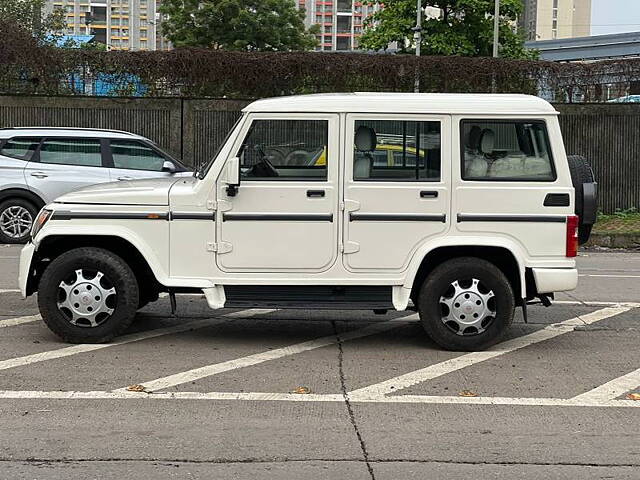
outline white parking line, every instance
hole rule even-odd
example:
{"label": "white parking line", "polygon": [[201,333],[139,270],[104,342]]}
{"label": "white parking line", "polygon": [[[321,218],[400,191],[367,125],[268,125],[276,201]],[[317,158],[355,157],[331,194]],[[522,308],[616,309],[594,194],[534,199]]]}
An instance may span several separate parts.
{"label": "white parking line", "polygon": [[29,323],[41,320],[41,315],[32,315],[30,316],[25,316],[0,320],[0,328],[8,327],[13,326]]}
{"label": "white parking line", "polygon": [[[155,400],[176,400],[269,401],[304,402],[344,402],[344,397],[340,394],[300,394],[278,393],[246,392],[233,393],[229,392],[176,392],[142,393],[118,390],[110,391],[0,391],[0,399],[77,399],[94,400],[107,399],[126,400],[130,399]],[[405,395],[374,398],[351,398],[350,402],[361,403],[425,404],[456,405],[478,405],[539,406],[609,408],[640,408],[640,402],[628,400],[614,400],[547,398],[478,397],[438,396]]]}
{"label": "white parking line", "polygon": [[487,351],[470,353],[436,364],[366,387],[350,392],[349,397],[354,400],[359,399],[378,398],[410,387],[428,380],[434,379],[461,369],[543,341],[551,339],[571,331],[578,325],[587,325],[623,313],[633,308],[629,306],[615,306],[601,309],[583,316],[577,317],[555,324],[550,325],[533,333],[506,341]]}
{"label": "white parking line", "polygon": [[622,275],[600,274],[580,274],[579,277],[589,277],[610,278],[640,278],[640,275]]}
{"label": "white parking line", "polygon": [[0,289],[0,294],[9,293],[20,293],[20,290],[18,289]]}
{"label": "white parking line", "polygon": [[640,368],[634,371],[610,381],[583,394],[576,396],[571,400],[580,401],[596,401],[601,402],[613,400],[618,397],[636,388],[640,387]]}
{"label": "white parking line", "polygon": [[[212,376],[217,374],[255,365],[287,356],[293,355],[331,345],[343,341],[351,340],[379,333],[397,327],[397,323],[381,322],[367,327],[338,335],[331,335],[300,343],[235,359],[194,369],[142,383],[148,391],[157,391]],[[125,389],[117,389],[121,391]]]}

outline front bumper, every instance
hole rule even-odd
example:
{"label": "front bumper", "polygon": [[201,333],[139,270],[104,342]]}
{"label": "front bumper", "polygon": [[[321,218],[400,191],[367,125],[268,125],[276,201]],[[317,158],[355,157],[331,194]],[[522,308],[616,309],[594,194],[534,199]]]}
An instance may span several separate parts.
{"label": "front bumper", "polygon": [[578,270],[574,268],[534,268],[532,269],[536,287],[537,293],[541,294],[575,290],[578,284]]}
{"label": "front bumper", "polygon": [[35,246],[33,243],[29,242],[22,248],[20,256],[19,273],[19,287],[22,295],[25,299],[27,296],[28,281],[31,271],[31,267],[33,258],[35,251]]}

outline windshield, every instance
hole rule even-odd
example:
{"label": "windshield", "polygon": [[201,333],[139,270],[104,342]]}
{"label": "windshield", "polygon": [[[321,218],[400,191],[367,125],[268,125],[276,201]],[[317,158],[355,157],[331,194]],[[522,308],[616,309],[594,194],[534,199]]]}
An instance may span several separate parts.
{"label": "windshield", "polygon": [[194,176],[200,179],[203,180],[213,165],[221,150],[226,144],[240,122],[244,117],[243,113],[234,124],[227,134],[224,139],[219,145],[208,163],[198,168],[194,172]]}

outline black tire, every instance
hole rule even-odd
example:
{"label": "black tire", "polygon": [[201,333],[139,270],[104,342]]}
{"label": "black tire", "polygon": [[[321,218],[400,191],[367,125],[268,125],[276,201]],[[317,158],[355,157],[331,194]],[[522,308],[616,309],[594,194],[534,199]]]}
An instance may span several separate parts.
{"label": "black tire", "polygon": [[[104,343],[123,333],[133,322],[139,302],[138,286],[136,278],[132,270],[120,257],[109,251],[98,248],[78,248],[69,251],[54,259],[44,272],[40,280],[38,295],[39,310],[44,321],[51,331],[63,340],[70,343]],[[88,326],[74,325],[68,316],[57,307],[61,292],[61,282],[73,275],[78,268],[102,272],[109,283],[115,290],[115,298],[112,302],[113,313],[96,326]]]}
{"label": "black tire", "polygon": [[[31,222],[35,221],[39,209],[33,204],[27,200],[15,197],[17,198],[11,198],[0,203],[0,219],[2,219],[5,212],[10,213],[7,211],[11,208],[19,208],[27,212]],[[29,240],[31,228],[26,229],[24,235],[16,237],[6,234],[0,227],[0,243],[11,244],[24,244]]]}
{"label": "black tire", "polygon": [[584,212],[583,197],[583,184],[595,182],[593,171],[589,164],[584,156],[576,155],[569,155],[567,158],[573,184],[575,191],[575,212],[580,218],[578,237],[580,246],[587,242],[590,236],[593,225],[583,223]]}
{"label": "black tire", "polygon": [[[428,336],[437,344],[447,350],[460,351],[474,351],[483,350],[499,342],[506,330],[512,324],[515,306],[514,294],[510,283],[502,271],[493,264],[485,260],[474,257],[459,257],[445,262],[434,269],[428,276],[421,287],[418,299],[418,309],[422,324]],[[452,283],[456,281],[463,283],[476,278],[487,291],[492,291],[494,295],[491,306],[495,311],[495,316],[486,317],[487,324],[483,326],[484,330],[480,333],[473,333],[473,328],[464,330],[467,334],[461,335],[448,324],[444,323],[442,319],[443,313],[440,300],[452,287]]]}

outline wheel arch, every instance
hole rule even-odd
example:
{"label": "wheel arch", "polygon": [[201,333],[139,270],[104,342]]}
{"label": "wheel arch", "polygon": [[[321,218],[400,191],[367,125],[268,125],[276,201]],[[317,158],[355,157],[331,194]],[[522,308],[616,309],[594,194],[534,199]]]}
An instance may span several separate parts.
{"label": "wheel arch", "polygon": [[484,259],[497,266],[505,275],[511,284],[518,305],[527,297],[527,283],[525,279],[525,266],[517,259],[521,258],[518,249],[496,242],[481,245],[464,243],[437,246],[422,253],[412,265],[411,273],[403,287],[411,289],[411,298],[415,299],[421,285],[431,271],[439,265],[453,258],[470,256]]}
{"label": "wheel arch", "polygon": [[0,191],[0,202],[4,201],[11,198],[18,198],[29,201],[35,205],[38,210],[42,209],[46,204],[44,200],[37,194],[29,190],[21,188],[10,188],[5,190]]}
{"label": "wheel arch", "polygon": [[117,235],[74,235],[52,234],[39,239],[36,258],[32,261],[31,273],[27,287],[27,296],[36,290],[39,279],[49,263],[63,253],[76,248],[87,247],[101,248],[120,256],[126,263],[130,265],[135,275],[141,290],[145,289],[151,291],[159,292],[165,289],[163,285],[164,277],[157,264],[148,260],[134,240]]}

